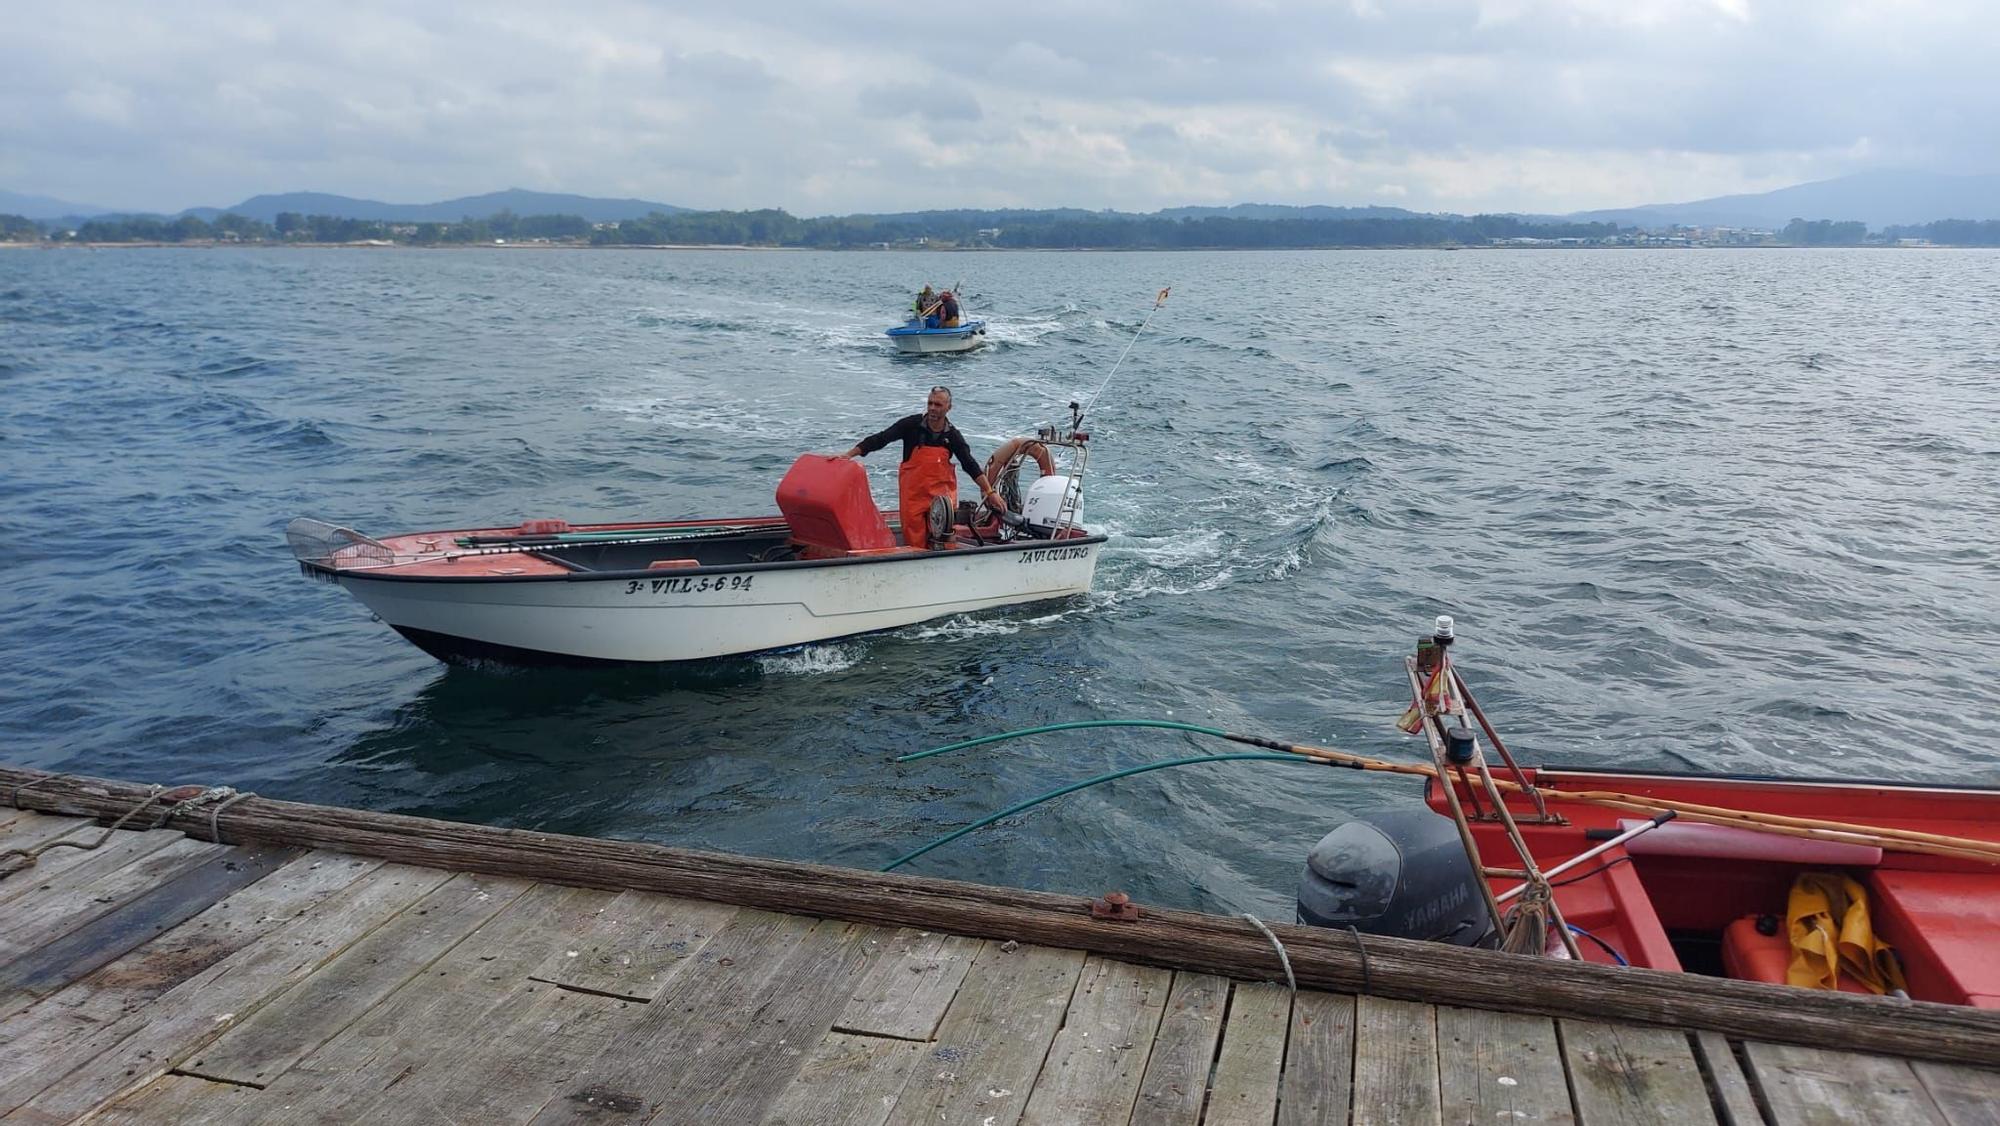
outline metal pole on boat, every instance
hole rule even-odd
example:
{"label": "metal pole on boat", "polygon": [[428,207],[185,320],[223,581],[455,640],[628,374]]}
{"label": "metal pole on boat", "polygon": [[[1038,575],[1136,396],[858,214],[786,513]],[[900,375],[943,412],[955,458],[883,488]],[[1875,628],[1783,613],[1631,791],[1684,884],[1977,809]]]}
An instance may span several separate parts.
{"label": "metal pole on boat", "polygon": [[[1651,819],[1620,834],[1564,862],[1542,872],[1543,879],[1555,877],[1674,819],[1677,813],[1668,809]],[[1524,883],[1497,895],[1496,902],[1504,903],[1525,891],[1528,885]]]}
{"label": "metal pole on boat", "polygon": [[1080,413],[1074,417],[1074,426],[1080,426],[1082,418],[1088,413],[1116,373],[1159,308],[1163,306],[1170,293],[1171,285],[1160,290],[1153,305],[1107,376]]}
{"label": "metal pole on boat", "polygon": [[[1435,653],[1431,684],[1440,686],[1440,695],[1434,699],[1419,674],[1418,658],[1404,659],[1421,727],[1431,747],[1441,789],[1479,881],[1504,949],[1510,949],[1509,923],[1485,878],[1492,873],[1481,858],[1451,775],[1452,764],[1471,767],[1494,806],[1492,819],[1498,822],[1522,864],[1519,875],[1507,870],[1505,876],[1521,879],[1544,894],[1525,905],[1527,919],[1544,910],[1569,957],[1581,961],[1581,954],[1545,876],[1540,871],[1480,753],[1463,708],[1451,702],[1451,690],[1456,674],[1448,651],[1456,635],[1450,615],[1438,615],[1432,639]],[[1456,727],[1447,730],[1445,719],[1456,718]],[[1532,951],[1518,951],[1541,954],[1540,944]],[[1478,791],[1468,783],[1468,795]],[[1539,944],[1545,936],[1534,936]]]}

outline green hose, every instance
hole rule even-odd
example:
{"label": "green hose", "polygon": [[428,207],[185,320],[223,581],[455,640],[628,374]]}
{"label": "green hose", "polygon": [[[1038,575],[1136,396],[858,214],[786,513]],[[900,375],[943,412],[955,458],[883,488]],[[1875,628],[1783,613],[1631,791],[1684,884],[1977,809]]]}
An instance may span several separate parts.
{"label": "green hose", "polygon": [[1245,741],[1245,737],[1237,736],[1220,729],[1171,721],[1127,719],[1065,722],[1006,732],[903,755],[892,760],[899,763],[912,761],[946,753],[1001,741],[1055,731],[1111,727],[1142,727],[1184,731],[1237,741]]}
{"label": "green hose", "polygon": [[[1196,764],[1229,761],[1270,761],[1306,765],[1325,765],[1312,759],[1286,754],[1256,753],[1231,753],[1189,757],[1130,767],[1068,785],[1017,804],[936,839],[884,865],[879,871],[890,871],[932,850],[976,830],[1041,803],[1098,784],[1154,770]],[[968,746],[1040,731],[1093,726],[1151,726],[1189,729],[1204,732],[1208,729],[1159,721],[1094,721],[1083,723],[1064,724],[989,737],[953,746]],[[905,757],[899,761],[953,749],[946,747]]]}

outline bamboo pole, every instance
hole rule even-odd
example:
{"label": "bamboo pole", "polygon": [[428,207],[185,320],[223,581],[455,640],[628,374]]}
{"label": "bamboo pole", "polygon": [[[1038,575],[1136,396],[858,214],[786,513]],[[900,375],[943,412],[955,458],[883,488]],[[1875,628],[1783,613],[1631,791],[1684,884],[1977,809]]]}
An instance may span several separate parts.
{"label": "bamboo pole", "polygon": [[[1436,776],[1445,780],[1443,791],[1456,829],[1472,869],[1477,873],[1486,867],[1459,800],[1456,786],[1451,785],[1446,775],[1448,768],[1444,742],[1438,731],[1435,716],[1430,710],[1414,659],[1406,659],[1406,671],[1421,714],[1423,730],[1433,757]],[[1489,882],[1480,878],[1477,883],[1487,906],[1495,937],[1503,940],[1507,934],[1505,918]]]}
{"label": "bamboo pole", "polygon": [[1477,721],[1510,772],[1534,805],[1538,821],[1548,823],[1551,819],[1539,789],[1528,782],[1526,775],[1511,755],[1494,726],[1488,719],[1465,681],[1453,666],[1451,670],[1451,676],[1465,702],[1467,709]]}
{"label": "bamboo pole", "polygon": [[[1595,805],[1650,815],[1672,810],[1685,820],[1751,829],[1782,835],[1880,847],[1890,851],[1904,851],[2000,865],[2000,843],[1890,827],[1860,825],[1651,798],[1612,791],[1566,791],[1545,786],[1536,788],[1546,799]],[[1317,746],[1232,734],[1230,740],[1295,754],[1339,766],[1373,772],[1387,772],[1437,779],[1440,774],[1433,765],[1390,762]],[[1494,784],[1504,793],[1524,793],[1520,784],[1497,778]]]}
{"label": "bamboo pole", "polygon": [[[1544,893],[1547,914],[1569,958],[1581,961],[1583,957],[1568,922],[1539,868],[1488,768],[1475,740],[1472,748],[1471,767],[1494,806],[1493,818],[1498,821],[1521,863],[1526,883]],[[1423,691],[1415,658],[1406,658],[1406,672],[1415,691],[1418,709],[1425,712],[1425,729],[1440,773],[1445,769],[1446,758],[1443,722],[1447,711],[1432,711],[1429,700]],[[1447,689],[1440,698],[1440,706],[1452,700],[1451,686],[1461,683],[1448,650],[1448,638],[1440,637],[1438,659]],[[1444,785],[1463,836],[1469,843],[1471,835],[1455,798],[1456,786]],[[1498,900],[1488,883],[1480,881],[1497,920],[1501,919]],[[1538,955],[1546,946],[1546,929],[1534,936]],[[1462,730],[1467,728],[1463,711],[1450,713]],[[1469,854],[1475,869],[1484,867],[1476,850]],[[1513,942],[1502,921],[1500,930],[1504,941]],[[1467,788],[1477,804],[1477,790],[1467,781]],[[1465,766],[1458,767],[1459,777],[1465,780]]]}

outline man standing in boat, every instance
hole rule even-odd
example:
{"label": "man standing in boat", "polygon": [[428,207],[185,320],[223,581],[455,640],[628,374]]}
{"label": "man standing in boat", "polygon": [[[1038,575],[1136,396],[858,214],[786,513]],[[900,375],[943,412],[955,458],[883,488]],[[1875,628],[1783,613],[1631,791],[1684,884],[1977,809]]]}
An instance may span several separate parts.
{"label": "man standing in boat", "polygon": [[941,385],[931,388],[924,413],[903,417],[882,431],[865,438],[839,457],[860,458],[900,438],[904,446],[899,473],[899,512],[906,545],[927,547],[928,515],[936,497],[944,497],[949,510],[956,511],[956,470],[952,464],[953,458],[975,482],[990,508],[997,512],[1007,511],[1006,503],[993,488],[960,432],[948,422],[952,400],[950,391]]}

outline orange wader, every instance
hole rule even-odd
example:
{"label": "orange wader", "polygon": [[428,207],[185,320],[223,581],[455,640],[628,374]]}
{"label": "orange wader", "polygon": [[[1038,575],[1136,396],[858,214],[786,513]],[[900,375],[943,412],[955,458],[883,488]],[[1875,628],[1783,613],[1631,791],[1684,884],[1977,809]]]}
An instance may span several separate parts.
{"label": "orange wader", "polygon": [[928,515],[934,497],[944,496],[955,513],[956,505],[956,467],[949,449],[942,446],[917,446],[899,468],[899,510],[905,545],[928,549]]}

